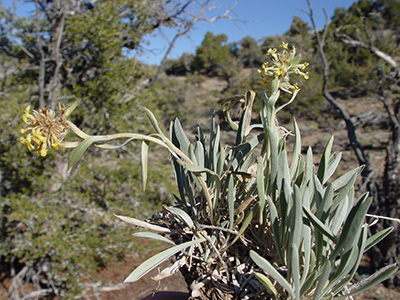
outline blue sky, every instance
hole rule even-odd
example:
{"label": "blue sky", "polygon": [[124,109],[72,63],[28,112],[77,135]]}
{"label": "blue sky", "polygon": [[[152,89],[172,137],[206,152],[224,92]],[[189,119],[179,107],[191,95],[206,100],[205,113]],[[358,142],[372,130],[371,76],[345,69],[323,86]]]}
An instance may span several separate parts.
{"label": "blue sky", "polygon": [[[228,42],[235,42],[248,35],[252,36],[257,40],[267,36],[282,34],[289,29],[294,16],[297,16],[308,22],[309,18],[302,10],[308,10],[308,6],[306,0],[239,0],[231,15],[235,18],[245,22],[234,22],[230,20],[218,20],[213,23],[202,21],[196,23],[193,29],[189,32],[188,36],[182,37],[178,40],[169,56],[170,60],[180,57],[184,52],[193,53],[195,52],[196,47],[200,45],[207,31],[211,31],[215,34],[225,33],[228,37]],[[168,42],[173,36],[173,32],[165,30],[163,36],[150,37],[146,39],[148,43],[145,48],[149,51],[140,55],[139,60],[146,63],[153,64],[159,63],[168,46]],[[313,7],[316,22],[318,28],[322,28],[325,23],[325,17],[321,8],[325,8],[330,18],[333,15],[335,8],[340,7],[348,8],[357,1],[353,0],[311,0]],[[219,8],[210,12],[207,16],[211,17],[226,10],[234,1],[232,0],[214,0]],[[29,8],[22,1],[16,1],[17,11],[21,13],[26,13]],[[12,2],[12,0],[2,0],[3,4],[8,7]]]}
{"label": "blue sky", "polygon": [[[194,53],[196,49],[201,43],[207,31],[211,31],[215,34],[226,34],[228,37],[228,42],[235,42],[248,35],[258,40],[266,36],[281,34],[285,33],[290,27],[294,16],[297,16],[309,23],[309,18],[307,14],[301,10],[308,10],[308,6],[306,0],[239,0],[231,16],[246,22],[233,22],[230,20],[222,19],[212,23],[201,21],[197,23],[189,33],[188,37],[182,37],[177,42],[169,57],[171,59],[179,58],[183,52]],[[325,17],[322,9],[325,8],[329,17],[333,16],[335,8],[342,7],[348,9],[356,0],[311,0],[316,23],[318,28],[322,28],[325,24]],[[147,54],[140,57],[140,60],[147,63],[159,63],[167,48],[168,44],[168,36],[163,38],[158,37],[149,39],[150,43],[148,48],[153,50]],[[234,1],[224,0],[216,0],[221,7],[220,12],[225,10]],[[210,16],[216,15],[217,11],[211,12]]]}

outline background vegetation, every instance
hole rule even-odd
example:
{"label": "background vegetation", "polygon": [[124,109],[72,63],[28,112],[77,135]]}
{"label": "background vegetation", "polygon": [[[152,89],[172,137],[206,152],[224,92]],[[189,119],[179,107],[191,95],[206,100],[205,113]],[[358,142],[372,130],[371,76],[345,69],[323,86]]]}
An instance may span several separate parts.
{"label": "background vegetation", "polygon": [[[126,254],[141,248],[130,235],[131,230],[115,220],[113,213],[148,217],[163,203],[173,201],[171,194],[176,189],[171,183],[171,167],[158,155],[159,149],[152,149],[154,156],[150,184],[144,193],[140,187],[137,151],[135,144],[117,152],[91,150],[71,173],[66,171],[67,153],[53,153],[51,158],[41,158],[25,149],[18,141],[21,113],[28,103],[35,107],[56,107],[59,103],[70,104],[76,99],[83,100],[72,121],[93,134],[127,131],[146,132],[149,128],[140,107],[145,106],[153,111],[167,128],[172,117],[178,116],[186,128],[193,131],[195,123],[209,124],[210,111],[215,110],[220,113],[220,100],[248,89],[261,90],[257,70],[263,61],[267,49],[279,45],[282,40],[295,45],[309,64],[310,79],[303,84],[297,101],[283,120],[289,122],[294,114],[301,125],[311,130],[332,131],[332,124],[338,125],[341,116],[337,109],[326,101],[322,93],[324,65],[319,55],[316,35],[308,21],[295,16],[290,29],[282,36],[267,36],[258,41],[249,36],[230,44],[224,34],[207,33],[195,53],[187,53],[175,60],[166,60],[159,77],[156,66],[144,65],[124,54],[129,50],[141,51],[144,36],[162,26],[188,28],[196,16],[190,16],[182,3],[170,8],[164,1],[138,1],[119,0],[113,1],[33,1],[38,11],[30,17],[22,17],[0,6],[0,69],[1,91],[0,108],[2,123],[0,131],[0,262],[3,278],[14,278],[8,288],[8,297],[12,299],[25,295],[22,284],[30,283],[37,295],[55,295],[83,297],[91,287],[89,278],[112,260],[123,259]],[[374,196],[374,213],[399,218],[398,164],[390,169],[390,145],[395,139],[398,114],[399,68],[376,54],[375,48],[398,62],[400,35],[400,2],[396,0],[360,0],[347,10],[337,9],[325,34],[325,54],[329,62],[328,89],[337,100],[350,110],[358,100],[367,98],[372,107],[383,107],[364,116],[353,110],[351,114],[363,150],[372,154],[369,161],[374,180],[360,182],[359,190],[370,189]],[[389,262],[399,262],[398,223],[390,222],[396,229],[385,245],[375,250],[372,270]],[[350,150],[348,169],[355,166],[357,160]],[[349,150],[352,145],[345,135],[340,145]],[[379,143],[369,137],[379,134],[382,138]],[[322,140],[313,140],[315,150]],[[399,287],[398,278],[389,283]]]}

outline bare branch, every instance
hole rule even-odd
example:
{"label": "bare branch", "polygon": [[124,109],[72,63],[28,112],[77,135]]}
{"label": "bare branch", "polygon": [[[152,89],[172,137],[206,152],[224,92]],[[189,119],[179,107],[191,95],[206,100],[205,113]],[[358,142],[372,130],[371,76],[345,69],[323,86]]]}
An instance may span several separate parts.
{"label": "bare branch", "polygon": [[[181,37],[187,35],[194,25],[196,23],[199,21],[215,22],[217,20],[222,19],[226,19],[235,20],[230,14],[234,8],[237,4],[236,0],[230,7],[226,9],[224,13],[210,18],[205,17],[206,12],[217,8],[213,2],[210,6],[211,0],[206,0],[197,12],[189,17],[185,18],[179,25],[178,31],[173,38],[169,44],[168,48],[163,57],[155,75],[149,82],[146,87],[149,87],[155,83],[158,79],[163,69],[170,53],[175,45],[176,41]],[[189,3],[186,3],[185,9],[187,7]]]}
{"label": "bare branch", "polygon": [[336,33],[335,36],[341,39],[342,42],[352,47],[359,47],[370,50],[371,53],[382,59],[395,69],[398,74],[400,72],[399,67],[397,63],[393,57],[377,48],[377,47],[373,46],[370,44],[365,43],[359,40],[355,40],[353,39],[349,36],[345,34],[342,34]]}
{"label": "bare branch", "polygon": [[40,13],[39,4],[37,0],[33,1],[35,2],[36,16],[34,22],[36,37],[36,45],[39,51],[39,76],[38,80],[39,98],[39,107],[42,108],[45,106],[44,100],[45,80],[45,54],[43,48],[43,44],[41,39],[40,30],[40,24],[39,15]]}
{"label": "bare branch", "polygon": [[319,35],[314,18],[313,10],[312,8],[311,1],[307,0],[309,11],[307,14],[309,15],[316,38],[317,41],[318,51],[323,63],[323,82],[322,91],[323,95],[327,101],[335,107],[340,113],[346,125],[349,140],[360,165],[366,165],[363,171],[364,179],[368,178],[368,174],[373,171],[371,162],[365,153],[363,148],[358,141],[355,131],[355,126],[351,119],[351,116],[340,102],[336,100],[328,90],[327,86],[330,74],[329,69],[329,64],[325,54],[324,47],[329,23],[329,19],[325,10],[326,23],[323,32],[322,37]]}

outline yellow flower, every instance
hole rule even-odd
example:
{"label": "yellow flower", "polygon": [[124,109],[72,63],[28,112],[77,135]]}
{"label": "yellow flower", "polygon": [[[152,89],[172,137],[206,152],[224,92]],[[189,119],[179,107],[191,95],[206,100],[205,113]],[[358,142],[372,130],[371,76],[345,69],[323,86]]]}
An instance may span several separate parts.
{"label": "yellow flower", "polygon": [[280,46],[283,50],[278,53],[276,48],[272,48],[267,51],[267,56],[271,56],[271,63],[266,62],[262,65],[262,69],[257,71],[262,78],[265,83],[270,81],[277,82],[276,87],[290,93],[294,91],[299,89],[297,85],[290,83],[290,75],[294,74],[299,75],[305,80],[309,78],[309,74],[302,71],[308,66],[308,63],[300,63],[301,55],[296,55],[296,48],[292,46],[292,50],[288,51],[288,43],[283,42]]}
{"label": "yellow flower", "polygon": [[69,126],[67,122],[66,109],[60,106],[60,116],[56,117],[54,110],[43,108],[38,111],[34,110],[31,111],[30,106],[27,106],[21,118],[24,123],[28,126],[20,130],[21,134],[28,134],[20,138],[20,142],[26,146],[31,151],[37,151],[42,156],[46,156],[49,148],[57,149],[68,132]]}

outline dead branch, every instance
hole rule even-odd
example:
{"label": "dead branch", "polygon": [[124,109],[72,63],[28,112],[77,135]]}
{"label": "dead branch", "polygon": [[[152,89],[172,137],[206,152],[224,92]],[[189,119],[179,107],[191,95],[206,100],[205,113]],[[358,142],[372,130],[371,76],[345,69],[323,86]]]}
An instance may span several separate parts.
{"label": "dead branch", "polygon": [[398,72],[399,72],[399,68],[396,61],[391,56],[377,48],[377,47],[371,45],[363,42],[359,40],[355,40],[353,39],[349,36],[345,34],[335,33],[336,38],[340,38],[343,43],[352,47],[358,47],[370,50],[371,54],[372,53],[386,62]]}
{"label": "dead branch", "polygon": [[[152,86],[158,79],[164,67],[170,53],[175,45],[176,41],[181,37],[187,35],[196,23],[200,21],[214,22],[220,19],[227,19],[234,20],[230,14],[238,2],[236,1],[228,8],[227,8],[223,14],[208,18],[205,16],[207,12],[217,8],[214,3],[214,1],[206,0],[201,5],[200,9],[196,13],[189,15],[183,20],[179,22],[176,19],[176,25],[179,27],[177,32],[169,44],[168,48],[163,57],[160,64],[157,69],[155,76],[151,78],[147,86],[148,87]],[[186,9],[191,1],[190,0],[182,10]]]}
{"label": "dead branch", "polygon": [[307,13],[310,18],[313,29],[316,37],[318,49],[319,54],[322,60],[323,66],[323,82],[322,91],[323,95],[327,101],[335,107],[340,113],[342,118],[345,122],[349,141],[354,152],[357,158],[359,165],[365,165],[363,172],[363,182],[369,178],[370,178],[369,174],[374,171],[372,164],[358,140],[356,134],[355,130],[355,126],[350,115],[340,102],[336,100],[328,90],[327,86],[330,74],[329,69],[329,64],[324,51],[325,41],[329,23],[329,19],[327,14],[325,10],[324,11],[326,22],[324,29],[321,36],[319,34],[315,23],[311,1],[307,0],[309,11],[305,13]]}

